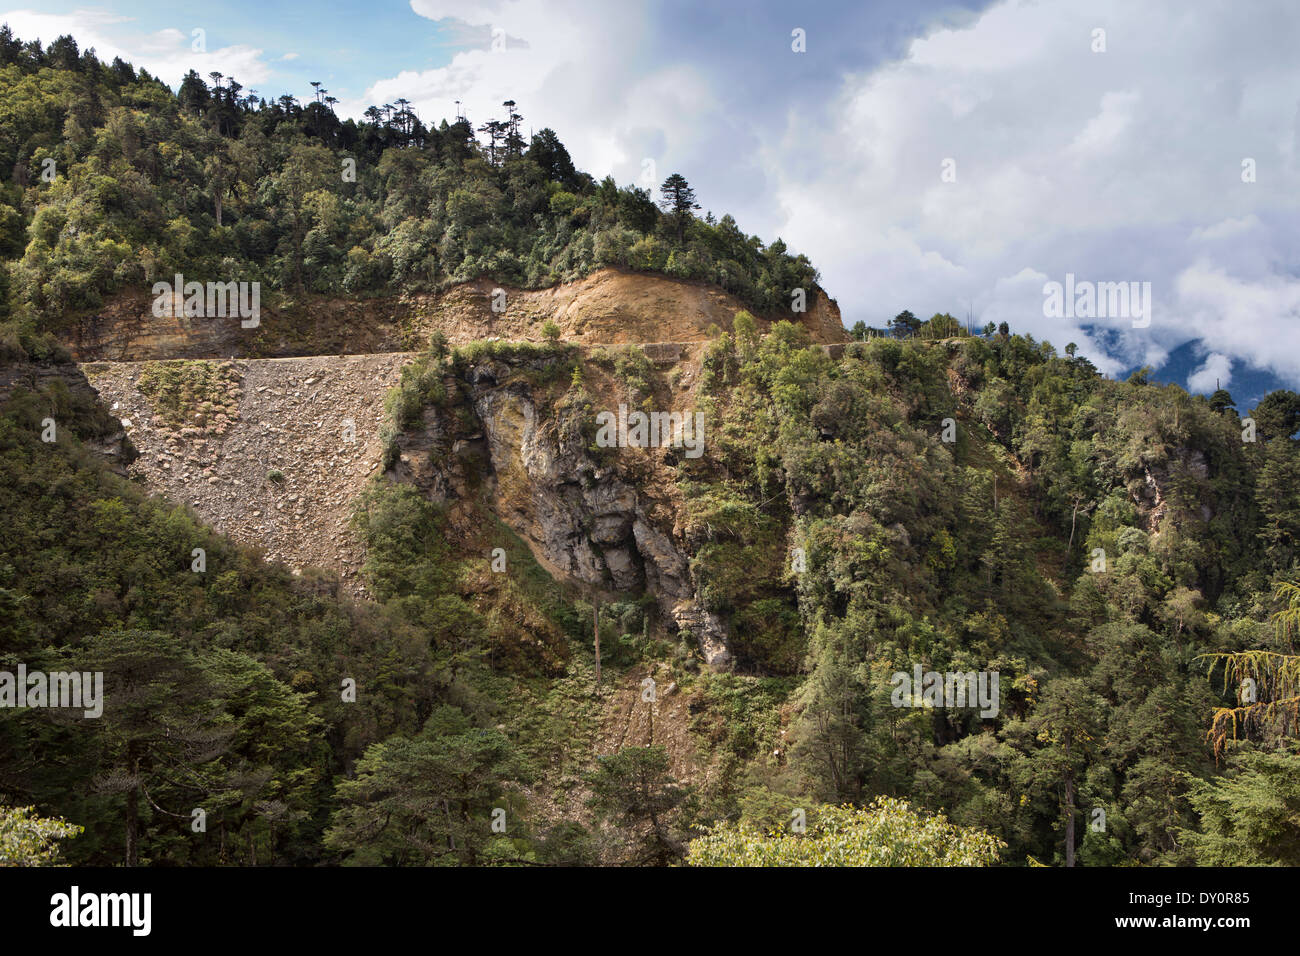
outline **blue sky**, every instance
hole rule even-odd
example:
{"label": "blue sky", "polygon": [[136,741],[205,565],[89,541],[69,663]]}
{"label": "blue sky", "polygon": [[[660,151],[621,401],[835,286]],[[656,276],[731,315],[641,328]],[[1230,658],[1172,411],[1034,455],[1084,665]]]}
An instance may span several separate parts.
{"label": "blue sky", "polygon": [[[151,61],[149,36],[169,29],[184,35],[168,46],[168,55],[156,58],[166,63],[191,59],[202,70],[198,57],[188,57],[194,28],[204,29],[209,52],[243,46],[258,51],[252,83],[232,69],[237,79],[269,97],[289,91],[300,97],[311,94],[310,80],[321,80],[335,95],[361,99],[373,81],[395,73],[394,66],[415,71],[445,67],[464,44],[463,33],[450,23],[442,25],[414,13],[408,3],[360,2],[321,4],[240,0],[218,4],[178,0],[137,0],[101,4],[84,0],[45,0],[25,10],[7,5],[8,20],[22,39],[30,39],[25,24],[50,22],[56,30],[67,24],[87,24],[73,36],[84,32],[111,39],[115,52],[144,65]],[[45,43],[54,38],[41,35]]]}
{"label": "blue sky", "polygon": [[[840,1],[812,4],[683,0],[421,0],[336,4],[47,1],[40,11],[3,6],[0,14],[23,39],[69,32],[104,55],[120,54],[175,84],[186,69],[219,70],[264,94],[311,96],[310,80],[321,80],[348,115],[405,96],[425,121],[452,115],[458,99],[476,123],[499,113],[503,99],[516,99],[527,127],[554,127],[582,169],[649,186],[678,170],[693,183],[706,210],[732,213],[743,229],[809,254],[846,319],[880,326],[904,307],[923,317],[940,310],[1009,324],[1062,347],[1071,341],[1111,376],[1150,364],[1161,378],[1204,392],[1220,380],[1244,404],[1278,384],[1300,387],[1300,29],[1300,8],[1286,0],[1201,0],[970,0],[964,3]],[[1121,317],[1061,320],[1045,314],[1043,286],[1068,274],[1090,282],[1151,282],[1153,307],[1149,325]],[[192,29],[206,29],[207,53],[191,52]],[[795,29],[806,38],[803,53],[792,48]]]}

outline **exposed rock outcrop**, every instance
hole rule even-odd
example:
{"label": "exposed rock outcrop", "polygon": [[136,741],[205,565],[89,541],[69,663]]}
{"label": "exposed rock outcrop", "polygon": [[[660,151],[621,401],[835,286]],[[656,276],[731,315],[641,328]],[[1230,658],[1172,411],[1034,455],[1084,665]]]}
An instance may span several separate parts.
{"label": "exposed rock outcrop", "polygon": [[[708,667],[721,671],[732,664],[723,620],[703,608],[690,578],[688,553],[677,527],[680,502],[672,500],[673,484],[630,473],[619,461],[599,459],[589,447],[582,428],[584,409],[546,406],[521,374],[530,370],[489,359],[467,370],[464,394],[473,411],[474,423],[468,427],[452,407],[427,409],[421,426],[398,437],[399,453],[390,473],[394,479],[411,481],[442,503],[472,494],[475,474],[481,474],[494,513],[528,543],[538,561],[553,574],[578,583],[601,595],[645,593],[653,595],[664,621],[696,638]],[[641,469],[654,466],[641,460]]]}
{"label": "exposed rock outcrop", "polygon": [[[702,606],[690,573],[690,551],[681,531],[682,506],[670,462],[671,449],[621,449],[616,453],[589,448],[592,409],[555,404],[565,388],[536,387],[551,359],[482,359],[464,371],[462,382],[447,376],[448,403],[423,408],[419,423],[398,435],[387,478],[412,483],[432,499],[455,506],[485,496],[488,509],[524,539],[545,569],[605,600],[620,596],[652,594],[667,632],[690,631],[709,667],[725,670],[731,662],[726,624]],[[384,397],[414,357],[410,352],[378,355],[223,361],[218,364],[238,383],[230,400],[238,410],[215,425],[169,423],[139,386],[146,363],[90,363],[84,366],[95,388],[142,454],[131,470],[156,492],[191,507],[209,525],[295,568],[314,566],[337,572],[345,589],[360,597],[366,594],[359,572],[365,555],[349,524],[354,500],[383,466]],[[686,404],[698,370],[687,346],[671,350],[682,360],[675,399]],[[453,507],[452,525],[468,536],[474,530]]]}
{"label": "exposed rock outcrop", "polygon": [[1185,491],[1193,492],[1196,502],[1196,512],[1203,521],[1209,522],[1214,516],[1215,496],[1209,480],[1210,472],[1205,453],[1200,449],[1175,447],[1169,459],[1156,464],[1141,464],[1141,475],[1130,479],[1128,486],[1131,499],[1148,534],[1157,537],[1169,507],[1169,491],[1175,482],[1181,480]]}

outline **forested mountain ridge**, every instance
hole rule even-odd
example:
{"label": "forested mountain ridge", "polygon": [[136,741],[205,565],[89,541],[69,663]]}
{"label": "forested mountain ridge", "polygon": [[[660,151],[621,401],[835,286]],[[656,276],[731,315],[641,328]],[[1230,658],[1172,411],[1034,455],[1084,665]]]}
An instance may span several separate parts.
{"label": "forested mountain ridge", "polygon": [[464,117],[428,128],[404,105],[372,109],[363,122],[339,121],[323,89],[305,106],[287,94],[269,102],[246,93],[233,77],[188,75],[177,92],[119,59],[107,66],[66,36],[42,50],[39,43],[22,43],[5,28],[0,35],[0,168],[13,171],[0,188],[0,256],[9,261],[3,307],[46,328],[64,328],[98,309],[115,292],[183,275],[189,280],[261,283],[267,307],[288,309],[311,294],[357,297],[441,290],[482,276],[518,288],[540,288],[587,275],[605,265],[711,282],[763,315],[794,317],[793,289],[814,300],[817,276],[807,257],[790,255],[779,238],[768,245],[742,232],[730,217],[698,216],[694,192],[679,174],[663,180],[663,210],[646,189],[580,174],[554,131],[543,129],[525,143],[515,103],[506,103],[507,118],[484,123],[485,146]]}
{"label": "forested mountain ridge", "polygon": [[[372,600],[354,601],[333,573],[275,564],[205,527],[188,504],[155,497],[128,437],[143,427],[201,463],[176,488],[217,484],[235,414],[262,414],[275,373],[230,361],[147,362],[131,372],[142,415],[104,407],[59,342],[84,312],[169,270],[262,282],[283,297],[402,294],[481,278],[525,288],[584,275],[603,262],[716,284],[775,318],[792,288],[814,289],[811,265],[682,209],[660,212],[644,193],[582,178],[548,136],[525,147],[509,120],[476,146],[468,123],[427,131],[403,110],[367,124],[337,123],[326,102],[250,104],[233,83],[188,78],[178,96],[121,63],[106,67],[61,40],[45,52],[0,33],[3,144],[18,179],[4,187],[9,320],[0,339],[0,669],[102,672],[108,697],[97,719],[37,708],[0,710],[0,813],[18,804],[85,829],[61,842],[65,861],[137,864],[590,864],[862,863],[1263,864],[1300,862],[1295,641],[1300,618],[1300,395],[1275,391],[1251,410],[1146,380],[1106,381],[1086,360],[1005,328],[967,336],[948,317],[895,323],[898,333],[827,350],[796,322],[759,322],[745,310],[674,357],[637,347],[577,348],[553,321],[535,341],[454,342],[432,320],[351,467],[379,461],[351,512]],[[608,447],[599,418],[621,408],[701,416],[700,447]],[[896,677],[932,671],[998,679],[984,708],[900,693]],[[268,460],[232,497],[280,504],[333,489],[321,467],[311,484]],[[346,444],[344,421],[309,418],[330,446]],[[336,173],[358,156],[355,184]]]}

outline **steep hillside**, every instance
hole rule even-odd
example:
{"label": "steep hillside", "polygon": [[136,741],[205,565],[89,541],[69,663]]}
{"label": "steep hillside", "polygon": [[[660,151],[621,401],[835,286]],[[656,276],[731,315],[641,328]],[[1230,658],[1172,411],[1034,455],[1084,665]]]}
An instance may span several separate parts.
{"label": "steep hillside", "polygon": [[[1238,417],[1173,389],[1103,381],[1086,361],[1058,357],[1050,347],[1019,336],[852,344],[841,355],[811,346],[805,331],[783,324],[764,337],[738,320],[733,333],[704,344],[688,363],[657,368],[638,351],[589,352],[498,342],[420,356],[402,385],[389,478],[413,485],[457,522],[462,502],[475,499],[518,533],[548,570],[602,600],[650,599],[638,659],[669,664],[662,678],[685,703],[698,756],[653,735],[664,700],[638,700],[630,683],[606,721],[605,739],[664,744],[673,769],[695,781],[716,811],[760,821],[798,792],[831,802],[899,790],[999,835],[1018,853],[1050,854],[1059,817],[1056,769],[1036,777],[1060,741],[1042,727],[1087,694],[1088,735],[1104,735],[1107,766],[1134,768],[1093,786],[1093,800],[1117,801],[1126,787],[1158,786],[1139,770],[1161,760],[1189,777],[1161,777],[1159,805],[1186,800],[1193,780],[1213,773],[1202,729],[1217,698],[1194,659],[1198,653],[1255,640],[1267,574],[1288,573],[1295,551],[1265,545],[1287,506],[1257,496],[1270,456],[1295,456],[1294,441],[1243,444]],[[670,447],[602,449],[593,441],[595,415],[621,406],[704,413],[709,437],[698,460]],[[1001,675],[997,713],[892,709],[888,677],[917,667]],[[1187,859],[1173,832],[1193,823],[1189,810],[1147,812],[1128,810],[1135,829],[1112,839],[1084,838],[1089,861]],[[1168,721],[1184,750],[1171,758],[1142,727]],[[1134,653],[1163,661],[1140,675],[1115,674]],[[1162,701],[1153,712],[1128,704],[1147,699]],[[1017,785],[1028,789],[1018,805],[1008,801]]]}
{"label": "steep hillside", "polygon": [[[1280,394],[1254,410],[1261,440],[1245,443],[1239,416],[1174,388],[1103,381],[1089,365],[1020,336],[818,346],[804,328],[778,323],[766,335],[741,315],[728,334],[659,348],[488,341],[384,355],[85,364],[104,406],[72,366],[18,361],[4,365],[0,447],[7,535],[0,556],[5,645],[33,661],[90,660],[113,674],[145,656],[225,689],[202,692],[242,723],[240,681],[263,682],[290,742],[267,754],[240,744],[204,770],[244,862],[279,854],[301,862],[668,861],[681,858],[692,822],[779,823],[792,809],[895,793],[1005,841],[1010,859],[1063,860],[1060,773],[1070,772],[1088,803],[1107,807],[1114,831],[1079,835],[1082,861],[1188,862],[1213,851],[1186,837],[1221,778],[1205,736],[1216,704],[1233,704],[1200,655],[1288,646],[1266,626],[1274,586],[1294,573],[1299,509],[1294,402]],[[118,859],[137,843],[151,859],[230,860],[212,845],[187,849],[170,818],[144,811],[123,845],[123,790],[82,793],[35,769],[58,724],[0,719],[0,787],[70,818],[99,822],[79,859]],[[995,709],[897,707],[890,676],[917,668],[1001,675]],[[614,447],[598,440],[600,416],[623,407],[703,416],[698,458],[683,443]],[[125,757],[113,738],[96,734],[60,743],[72,776],[110,780]],[[420,816],[430,765],[475,768],[444,790],[466,808],[457,820]],[[289,565],[268,564],[195,521],[198,515]],[[287,831],[256,809],[271,800],[307,815]],[[635,815],[646,792],[670,808],[658,827]],[[479,823],[504,806],[514,827],[500,839]],[[1255,758],[1218,731],[1215,746],[1238,766]],[[1063,765],[1061,727],[1092,742]],[[152,776],[149,794],[169,808],[187,798]],[[391,812],[423,834],[414,842],[384,824]],[[110,474],[124,468],[180,508]],[[358,681],[358,705],[334,691],[344,677]],[[61,422],[57,443],[40,441],[44,418]],[[190,568],[193,547],[207,549],[207,572]],[[1249,733],[1267,742],[1277,731],[1256,721]]]}
{"label": "steep hillside", "polygon": [[[208,525],[298,570],[309,565],[337,573],[352,594],[367,593],[358,572],[365,558],[349,522],[357,500],[372,476],[413,484],[438,504],[473,495],[483,486],[492,513],[522,537],[542,565],[563,579],[609,594],[647,593],[657,598],[666,620],[698,633],[710,666],[725,667],[729,659],[722,622],[699,609],[680,532],[682,502],[672,474],[660,464],[672,450],[656,450],[626,466],[590,455],[580,427],[556,426],[553,388],[535,388],[516,367],[488,357],[467,372],[465,403],[422,413],[419,430],[397,434],[384,467],[385,399],[415,354],[393,354],[287,359],[83,364],[86,375],[123,426],[139,456],[130,469],[152,492],[189,505]],[[661,389],[666,408],[690,409],[700,364],[687,346],[684,361],[670,362],[677,390]],[[608,374],[616,361],[598,350],[583,363],[608,405],[617,408],[620,390]],[[537,361],[550,368],[566,350],[558,347]],[[613,353],[625,363],[637,350]],[[637,368],[652,369],[648,358],[639,358]]]}

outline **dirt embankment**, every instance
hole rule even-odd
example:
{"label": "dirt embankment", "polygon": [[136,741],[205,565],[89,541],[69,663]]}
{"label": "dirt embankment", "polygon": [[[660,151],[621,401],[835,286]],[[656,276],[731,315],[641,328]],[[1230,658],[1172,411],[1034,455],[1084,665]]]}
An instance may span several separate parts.
{"label": "dirt embankment", "polygon": [[[60,335],[79,361],[135,361],[180,358],[244,358],[387,352],[420,347],[436,329],[454,343],[494,337],[541,341],[544,322],[554,321],[566,341],[589,344],[703,341],[712,326],[730,330],[735,313],[746,307],[739,299],[707,283],[607,268],[577,281],[539,290],[519,290],[482,279],[456,286],[440,294],[360,299],[310,297],[281,311],[263,304],[258,327],[245,329],[238,318],[154,317],[153,299],[147,290],[124,291],[99,309],[70,320]],[[848,341],[836,303],[820,291],[810,295],[807,312],[798,317],[816,343],[830,344]],[[758,317],[764,330],[773,317]]]}
{"label": "dirt embankment", "polygon": [[628,747],[662,746],[668,754],[670,773],[683,783],[702,785],[710,779],[713,768],[702,759],[691,729],[690,696],[679,689],[666,663],[637,664],[603,696],[603,711],[596,743],[596,755],[610,755]]}
{"label": "dirt embankment", "polygon": [[[409,326],[423,339],[434,330],[442,331],[453,343],[495,336],[508,339],[540,339],[542,325],[549,320],[559,326],[563,340],[580,343],[618,344],[660,342],[696,342],[708,339],[711,326],[730,331],[735,314],[746,308],[738,298],[706,283],[605,268],[584,279],[538,291],[505,290],[504,312],[492,312],[495,284],[485,279],[455,287],[438,297],[416,297]],[[815,342],[826,344],[848,341],[836,304],[821,292],[812,297],[802,321]],[[764,332],[771,319],[759,317]]]}
{"label": "dirt embankment", "polygon": [[203,521],[238,541],[264,549],[267,556],[297,569],[309,565],[338,572],[345,589],[357,596],[366,594],[359,573],[365,555],[349,526],[353,503],[381,462],[384,397],[412,357],[406,353],[382,354],[220,362],[226,394],[211,404],[234,412],[204,415],[200,407],[186,409],[183,425],[168,420],[158,400],[142,392],[141,377],[152,363],[89,363],[82,367],[107,407],[119,418],[140,456],[130,467],[154,493],[191,506]]}

